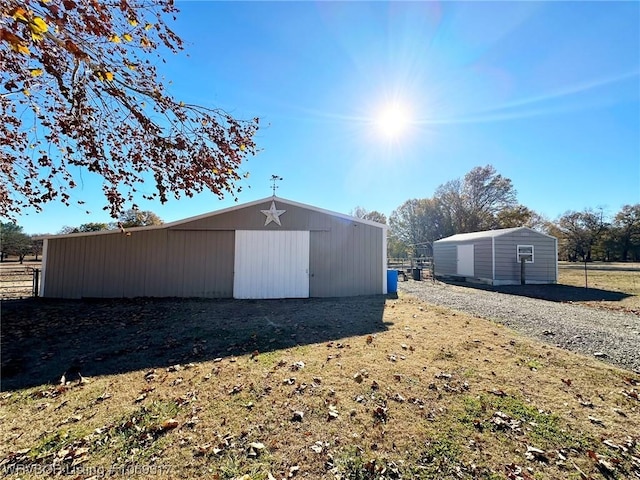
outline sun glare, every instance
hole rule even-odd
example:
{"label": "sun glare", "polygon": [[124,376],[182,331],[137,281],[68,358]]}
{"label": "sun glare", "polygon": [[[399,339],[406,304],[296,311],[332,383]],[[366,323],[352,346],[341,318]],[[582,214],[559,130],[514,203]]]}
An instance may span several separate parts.
{"label": "sun glare", "polygon": [[376,125],[380,133],[386,137],[391,139],[395,139],[405,132],[408,128],[410,123],[410,115],[407,109],[398,103],[393,103],[387,105],[381,109],[376,118]]}

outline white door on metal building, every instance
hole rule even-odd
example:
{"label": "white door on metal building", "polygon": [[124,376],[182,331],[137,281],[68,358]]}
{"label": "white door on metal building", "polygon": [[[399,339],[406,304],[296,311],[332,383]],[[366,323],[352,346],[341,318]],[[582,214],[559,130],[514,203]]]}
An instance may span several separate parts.
{"label": "white door on metal building", "polygon": [[234,298],[243,299],[293,298],[309,298],[309,231],[280,231],[238,230],[235,236],[234,281],[233,294]]}
{"label": "white door on metal building", "polygon": [[474,245],[473,244],[469,245],[457,245],[457,274],[463,276],[470,277],[474,277]]}

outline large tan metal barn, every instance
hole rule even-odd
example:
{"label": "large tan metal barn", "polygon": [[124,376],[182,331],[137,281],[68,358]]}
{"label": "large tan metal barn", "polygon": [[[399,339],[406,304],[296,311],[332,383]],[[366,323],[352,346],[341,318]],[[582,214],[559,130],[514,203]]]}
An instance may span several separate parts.
{"label": "large tan metal barn", "polygon": [[387,293],[386,240],[387,226],[302,204],[274,196],[195,217],[155,227],[130,228],[127,232],[109,231],[49,236],[44,239],[43,268],[40,296],[52,298],[206,297],[211,298],[250,298],[257,299],[356,296]]}

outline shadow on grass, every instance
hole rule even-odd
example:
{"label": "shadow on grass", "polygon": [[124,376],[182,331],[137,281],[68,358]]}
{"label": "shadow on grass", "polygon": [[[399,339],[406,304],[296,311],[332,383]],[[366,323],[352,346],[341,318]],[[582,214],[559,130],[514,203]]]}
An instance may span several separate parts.
{"label": "shadow on grass", "polygon": [[386,295],[327,299],[251,300],[169,299],[133,299],[68,301],[35,299],[2,302],[2,329],[1,336],[2,358],[1,390],[5,391],[58,382],[63,373],[72,376],[78,372],[87,377],[121,373],[142,369],[211,360],[216,358],[250,353],[256,350],[262,353],[296,346],[336,340],[356,335],[370,334],[387,330],[383,317]]}
{"label": "shadow on grass", "polygon": [[444,283],[478,289],[480,290],[491,291],[512,295],[522,296],[556,302],[576,302],[597,301],[618,302],[633,295],[620,292],[600,289],[579,287],[559,284],[527,285],[517,285],[495,286],[477,283],[438,279]]}

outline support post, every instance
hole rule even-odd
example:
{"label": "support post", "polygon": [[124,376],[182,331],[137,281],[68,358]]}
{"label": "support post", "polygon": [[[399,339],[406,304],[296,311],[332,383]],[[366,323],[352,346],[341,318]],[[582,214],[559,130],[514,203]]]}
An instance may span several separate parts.
{"label": "support post", "polygon": [[33,274],[33,295],[36,297],[40,296],[39,295],[39,278],[40,270],[38,269],[34,269]]}
{"label": "support post", "polygon": [[525,285],[526,284],[525,277],[525,265],[526,261],[525,260],[525,256],[523,255],[520,260],[520,281],[521,285]]}

